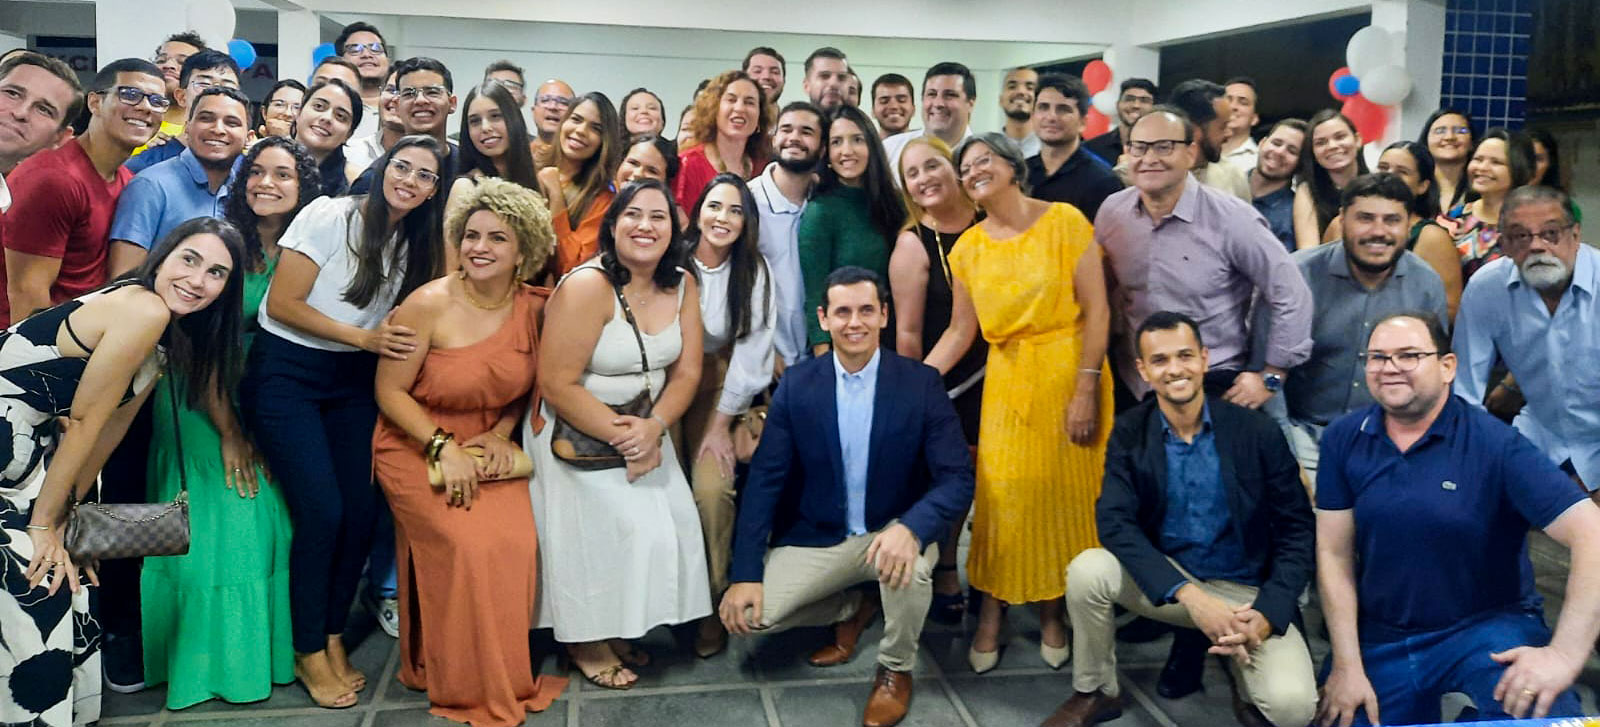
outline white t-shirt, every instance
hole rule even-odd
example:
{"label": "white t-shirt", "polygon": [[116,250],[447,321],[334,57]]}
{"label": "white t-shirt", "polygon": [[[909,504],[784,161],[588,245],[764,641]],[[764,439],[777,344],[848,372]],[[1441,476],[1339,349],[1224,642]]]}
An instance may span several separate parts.
{"label": "white t-shirt", "polygon": [[776,321],[777,297],[769,287],[766,266],[758,266],[751,297],[751,329],[743,339],[734,340],[728,319],[731,303],[729,297],[732,269],[731,261],[710,269],[697,258],[691,258],[698,272],[703,330],[705,334],[703,345],[706,354],[718,353],[731,345],[732,349],[729,364],[717,405],[717,410],[732,417],[745,413],[754,397],[771,383],[775,364],[774,325]]}
{"label": "white t-shirt", "polygon": [[[357,267],[356,246],[363,220],[359,207],[365,197],[321,198],[315,200],[302,209],[284,233],[278,244],[281,248],[305,255],[318,265],[319,273],[305,301],[308,305],[334,321],[370,330],[377,327],[394,306],[404,271],[403,267],[385,271],[383,285],[368,305],[359,307],[344,300],[344,292],[354,278]],[[310,348],[331,351],[357,351],[355,347],[314,336],[274,320],[263,305],[259,318],[262,329],[282,338]]]}

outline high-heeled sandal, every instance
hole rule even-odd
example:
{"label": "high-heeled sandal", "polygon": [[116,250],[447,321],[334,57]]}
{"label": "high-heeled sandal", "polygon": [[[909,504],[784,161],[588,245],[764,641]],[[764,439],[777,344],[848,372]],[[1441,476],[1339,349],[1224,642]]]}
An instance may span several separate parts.
{"label": "high-heeled sandal", "polygon": [[[946,625],[957,625],[961,623],[967,610],[966,604],[967,596],[959,591],[952,594],[940,593],[935,591],[932,595],[928,613],[928,619]],[[933,573],[946,572],[954,572],[958,567],[954,564],[938,564],[933,569]]]}

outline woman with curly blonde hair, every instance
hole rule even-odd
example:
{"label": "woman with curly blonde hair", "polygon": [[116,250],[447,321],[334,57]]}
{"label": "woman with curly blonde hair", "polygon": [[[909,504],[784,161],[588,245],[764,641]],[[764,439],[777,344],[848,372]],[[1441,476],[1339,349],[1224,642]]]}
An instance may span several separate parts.
{"label": "woman with curly blonde hair", "polygon": [[[399,678],[408,688],[428,690],[433,714],[481,727],[522,725],[526,713],[544,710],[564,687],[566,679],[533,676],[528,643],[536,597],[537,539],[526,476],[512,476],[522,452],[510,439],[536,395],[538,317],[544,300],[521,281],[544,266],[556,246],[549,211],[537,193],[498,178],[484,178],[449,210],[444,230],[461,268],[418,288],[392,314],[393,323],[416,330],[417,351],[404,359],[383,359],[375,377],[381,415],[373,438],[375,473],[395,514],[402,656]],[[441,483],[430,486],[429,467],[439,469]]]}
{"label": "woman with curly blonde hair", "polygon": [[681,209],[694,209],[706,185],[719,173],[733,173],[748,181],[763,172],[768,155],[768,130],[772,125],[763,91],[751,77],[740,71],[726,71],[712,78],[704,90],[698,92],[689,120],[692,135],[679,134],[680,171],[672,186],[674,197]]}

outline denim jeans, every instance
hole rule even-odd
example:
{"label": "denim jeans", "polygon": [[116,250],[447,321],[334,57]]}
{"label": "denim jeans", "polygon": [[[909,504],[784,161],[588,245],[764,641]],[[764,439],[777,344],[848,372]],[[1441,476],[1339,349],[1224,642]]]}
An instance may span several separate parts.
{"label": "denim jeans", "polygon": [[[1552,634],[1539,613],[1519,610],[1495,612],[1448,629],[1424,633],[1385,643],[1362,643],[1364,670],[1376,693],[1382,724],[1427,724],[1441,722],[1440,699],[1447,692],[1463,692],[1475,703],[1482,721],[1511,719],[1492,694],[1505,669],[1489,656],[1519,646],[1547,646]],[[1580,716],[1581,704],[1570,688],[1555,699],[1548,717]],[[1353,723],[1359,727],[1371,724],[1362,709]],[[1333,665],[1331,654],[1322,669],[1324,680]]]}

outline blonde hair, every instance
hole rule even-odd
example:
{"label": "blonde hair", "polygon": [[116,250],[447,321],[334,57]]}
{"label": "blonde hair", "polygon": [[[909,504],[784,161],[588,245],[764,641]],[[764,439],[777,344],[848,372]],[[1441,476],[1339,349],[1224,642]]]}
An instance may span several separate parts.
{"label": "blonde hair", "polygon": [[499,178],[488,177],[479,180],[447,211],[444,225],[447,243],[459,253],[468,219],[479,210],[487,210],[497,215],[516,237],[518,251],[522,258],[516,270],[517,280],[528,280],[543,268],[556,247],[556,236],[552,226],[551,214],[544,198],[537,193],[519,185]]}
{"label": "blonde hair", "polygon": [[[954,172],[956,166],[951,149],[943,140],[931,135],[920,135],[909,140],[904,146],[894,173],[899,185],[902,201],[908,213],[906,221],[902,227],[902,231],[915,229],[927,211],[915,202],[904,177],[903,166],[906,157],[905,152],[914,146],[920,145],[929,147],[948,163]],[[956,174],[956,192],[966,198],[966,192],[960,181],[959,174]]]}

